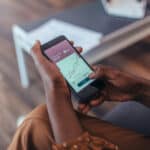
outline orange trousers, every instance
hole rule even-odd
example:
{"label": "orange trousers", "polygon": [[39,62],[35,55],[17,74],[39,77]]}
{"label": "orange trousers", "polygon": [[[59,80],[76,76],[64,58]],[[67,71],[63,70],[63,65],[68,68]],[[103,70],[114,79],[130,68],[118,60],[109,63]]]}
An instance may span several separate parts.
{"label": "orange trousers", "polygon": [[[51,145],[54,141],[53,134],[50,123],[47,110],[46,105],[40,105],[30,113],[22,124],[17,130],[11,144],[10,145],[8,149],[9,150],[49,150],[51,149]],[[92,135],[102,137],[107,139],[113,143],[118,145],[119,146],[121,150],[150,150],[150,138],[126,129],[118,127],[104,121],[90,117],[77,113],[77,115],[84,130],[89,132]]]}

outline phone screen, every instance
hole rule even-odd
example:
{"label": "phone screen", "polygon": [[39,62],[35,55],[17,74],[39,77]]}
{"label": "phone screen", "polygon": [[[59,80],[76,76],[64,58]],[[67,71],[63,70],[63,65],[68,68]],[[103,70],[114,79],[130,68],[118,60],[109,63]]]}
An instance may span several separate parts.
{"label": "phone screen", "polygon": [[89,77],[88,77],[93,71],[85,62],[74,49],[67,40],[64,40],[45,50],[44,53],[49,59],[56,63],[57,67],[61,70],[60,71],[71,86],[76,92],[80,92],[83,89],[88,85],[94,81],[94,80],[89,79]]}

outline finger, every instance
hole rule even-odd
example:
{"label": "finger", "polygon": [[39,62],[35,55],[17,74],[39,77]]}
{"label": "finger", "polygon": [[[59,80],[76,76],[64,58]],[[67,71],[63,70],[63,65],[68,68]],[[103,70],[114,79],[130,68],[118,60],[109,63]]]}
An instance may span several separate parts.
{"label": "finger", "polygon": [[91,106],[94,107],[99,105],[101,101],[98,99],[96,100],[92,100],[90,103]]}
{"label": "finger", "polygon": [[[83,50],[83,48],[81,47],[76,47],[77,50],[80,54]],[[74,41],[70,41],[71,45],[73,46],[74,45]]]}
{"label": "finger", "polygon": [[41,46],[40,41],[36,41],[36,42],[33,47],[31,53],[32,51],[32,56],[34,60],[35,63],[38,64],[40,63],[42,65],[46,65],[50,66],[51,65],[51,61],[45,58],[42,53],[41,50]]}
{"label": "finger", "polygon": [[89,77],[92,79],[94,79],[103,78],[112,80],[112,79],[116,78],[116,77],[118,73],[118,71],[117,70],[107,66],[99,65],[94,67],[94,72],[92,74],[91,73]]}
{"label": "finger", "polygon": [[92,65],[92,69],[96,71],[98,67],[98,65]]}
{"label": "finger", "polygon": [[93,66],[94,72],[89,75],[89,78],[94,79],[100,78],[99,77],[100,71],[101,71],[99,66]]}
{"label": "finger", "polygon": [[111,94],[111,98],[110,96],[111,100],[110,98],[109,101],[117,101],[122,102],[129,101],[134,98],[130,95],[126,94],[122,93],[124,94],[120,93],[121,94],[117,93],[119,94]]}
{"label": "finger", "polygon": [[87,104],[79,104],[78,109],[81,111],[85,108]]}
{"label": "finger", "polygon": [[43,61],[42,54],[41,53],[40,42],[38,41],[37,40],[33,47],[31,52],[33,59],[35,63],[35,64],[39,64],[39,62]]}
{"label": "finger", "polygon": [[40,49],[40,44],[41,46],[40,41],[36,41],[31,50],[31,55],[34,56],[38,53]]}
{"label": "finger", "polygon": [[32,50],[32,54],[33,58],[38,59],[38,60],[42,59],[43,56],[41,52],[41,49],[40,44],[41,46],[40,41],[36,41],[36,42],[33,47]]}
{"label": "finger", "polygon": [[94,107],[99,105],[100,101],[99,99],[95,99],[97,100],[92,100],[90,103],[91,106],[95,106]]}
{"label": "finger", "polygon": [[82,113],[84,114],[88,113],[88,111],[92,108],[88,105],[83,109]]}
{"label": "finger", "polygon": [[72,41],[70,41],[71,45],[74,45],[74,41],[70,40]]}
{"label": "finger", "polygon": [[113,80],[117,78],[116,77],[120,76],[120,71],[116,69],[109,66],[99,65],[99,69],[97,75],[98,73],[99,78],[104,78],[109,80]]}
{"label": "finger", "polygon": [[92,106],[90,107],[95,107],[100,105],[104,103],[104,97],[101,97],[97,100],[92,100],[90,104]]}
{"label": "finger", "polygon": [[83,48],[81,47],[76,47],[77,50],[80,54],[83,50]]}

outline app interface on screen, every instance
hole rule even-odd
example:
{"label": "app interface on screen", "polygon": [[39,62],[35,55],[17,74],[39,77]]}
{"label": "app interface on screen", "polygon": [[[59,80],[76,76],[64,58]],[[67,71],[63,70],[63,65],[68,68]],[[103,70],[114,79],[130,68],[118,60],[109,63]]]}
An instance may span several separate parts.
{"label": "app interface on screen", "polygon": [[91,68],[85,63],[83,59],[79,57],[79,56],[69,43],[67,40],[65,40],[48,49],[44,52],[52,61],[56,63],[57,66],[60,70],[63,75],[75,91],[78,92],[80,91],[88,85],[94,81],[88,78],[88,77],[92,72]]}

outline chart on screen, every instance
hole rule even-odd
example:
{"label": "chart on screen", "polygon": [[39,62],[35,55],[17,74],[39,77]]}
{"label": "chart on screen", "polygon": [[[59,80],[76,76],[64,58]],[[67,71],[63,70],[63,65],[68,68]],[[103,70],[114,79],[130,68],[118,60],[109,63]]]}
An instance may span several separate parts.
{"label": "chart on screen", "polygon": [[76,91],[80,91],[82,89],[87,85],[93,81],[88,78],[88,77],[91,72],[92,74],[92,72],[91,68],[87,65],[81,57],[79,57],[77,53],[72,53],[71,55],[65,58],[58,62],[57,61],[57,65],[60,69],[60,70],[64,76],[69,82]]}

